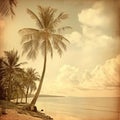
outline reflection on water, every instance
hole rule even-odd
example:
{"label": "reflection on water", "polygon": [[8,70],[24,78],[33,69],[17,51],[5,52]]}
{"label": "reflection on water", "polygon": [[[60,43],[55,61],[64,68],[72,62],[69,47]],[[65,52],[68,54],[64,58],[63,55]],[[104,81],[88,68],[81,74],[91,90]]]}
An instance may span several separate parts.
{"label": "reflection on water", "polygon": [[39,110],[42,109],[44,109],[45,113],[51,115],[54,119],[55,120],[119,120],[119,113],[118,111],[119,107],[119,103],[118,98],[86,98],[68,97],[40,97],[37,102],[37,104],[36,104]]}

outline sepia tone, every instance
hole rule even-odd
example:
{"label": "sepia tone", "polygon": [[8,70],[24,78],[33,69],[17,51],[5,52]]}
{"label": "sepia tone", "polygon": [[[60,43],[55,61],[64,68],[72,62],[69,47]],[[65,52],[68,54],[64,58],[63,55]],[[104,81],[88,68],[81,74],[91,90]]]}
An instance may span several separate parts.
{"label": "sepia tone", "polygon": [[57,120],[120,120],[120,44],[120,0],[0,0],[0,120],[17,120],[21,119],[28,120],[26,119]]}

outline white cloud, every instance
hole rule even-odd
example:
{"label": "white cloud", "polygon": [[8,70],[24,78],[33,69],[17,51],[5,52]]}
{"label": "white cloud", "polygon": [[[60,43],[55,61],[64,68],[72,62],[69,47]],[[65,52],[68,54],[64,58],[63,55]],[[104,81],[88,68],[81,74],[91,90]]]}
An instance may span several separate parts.
{"label": "white cloud", "polygon": [[77,85],[79,82],[78,78],[79,72],[79,68],[72,66],[68,65],[64,65],[60,68],[59,73],[57,77],[57,82],[59,85],[59,86],[63,88],[63,87],[67,88],[65,87],[71,88],[71,85],[73,87]]}
{"label": "white cloud", "polygon": [[[102,61],[98,59],[104,59],[102,57],[108,56],[113,55],[109,53],[111,52],[114,53],[115,47],[119,43],[118,39],[108,35],[104,33],[103,29],[105,28],[109,28],[111,26],[109,26],[112,21],[104,12],[105,7],[103,3],[101,2],[97,2],[90,8],[82,10],[78,15],[78,19],[81,24],[80,25],[81,31],[74,31],[70,34],[66,34],[65,37],[69,39],[72,45],[76,46],[77,48],[81,48],[80,51],[81,58],[77,57],[81,60],[83,56],[83,59],[82,64],[88,65],[87,63],[91,64],[95,64],[92,62],[100,61]],[[69,65],[63,65],[60,70],[58,74],[56,82],[54,84],[56,87],[58,91],[63,91],[69,93],[75,92],[79,94],[81,90],[100,90],[98,89],[104,90],[102,89],[109,90],[114,90],[118,88],[120,83],[119,78],[120,80],[120,74],[119,76],[120,70],[120,56],[119,54],[116,58],[110,59],[106,61],[103,65],[96,66],[93,70],[87,69],[89,70],[83,71],[81,70],[77,67]]]}
{"label": "white cloud", "polygon": [[82,12],[78,13],[78,19],[80,23],[80,27],[81,31],[74,31],[70,34],[67,34],[66,37],[70,40],[71,44],[77,47],[84,49],[85,51],[88,50],[92,50],[96,48],[99,48],[104,49],[102,48],[108,49],[115,43],[115,39],[117,38],[114,38],[106,34],[104,30],[107,29],[107,31],[108,31],[113,28],[111,26],[113,23],[112,17],[110,15],[106,14],[105,10],[106,10],[104,2],[95,2],[91,8],[87,8],[80,11]]}
{"label": "white cloud", "polygon": [[85,78],[84,76],[84,82],[83,80],[80,84],[81,87],[88,89],[115,89],[119,87],[120,87],[120,73],[119,75],[120,71],[120,55],[117,56],[117,57],[106,61],[105,64],[104,64],[100,66],[96,66],[95,70],[94,68],[93,71],[89,73],[90,75],[89,80],[86,73],[85,77],[86,76]]}
{"label": "white cloud", "polygon": [[68,40],[69,38],[69,42],[70,41],[72,45],[74,45],[78,47],[82,46],[82,41],[81,43],[82,37],[82,36],[78,31],[74,31],[70,34],[66,34],[65,36]]}
{"label": "white cloud", "polygon": [[96,66],[93,70],[90,71],[86,70],[81,72],[79,68],[74,66],[69,65],[65,65],[61,66],[61,67],[58,74],[57,78],[58,79],[54,81],[53,85],[57,93],[63,93],[67,95],[76,95],[80,93],[82,89],[83,90],[117,90],[120,86],[120,55],[118,55],[118,56],[112,59],[107,60],[103,65]]}
{"label": "white cloud", "polygon": [[107,26],[111,23],[112,19],[111,20],[110,16],[106,15],[105,12],[105,7],[106,9],[104,2],[97,2],[90,8],[84,9],[78,14],[78,18],[79,22],[85,25],[92,27],[103,27]]}
{"label": "white cloud", "polygon": [[83,25],[81,26],[82,30],[82,33],[81,33],[77,31],[75,31],[70,34],[66,34],[65,37],[70,40],[72,46],[73,44],[74,46],[75,47],[80,48],[85,50],[90,49],[92,50],[96,48],[103,48],[103,47],[107,49],[112,45],[115,43],[115,38],[113,38],[110,36],[104,34],[98,29],[89,27],[85,25]]}
{"label": "white cloud", "polygon": [[105,18],[100,19],[100,11],[99,10],[95,10],[95,9],[90,8],[88,9],[82,10],[81,13],[78,14],[78,16],[80,23],[90,26],[101,26],[102,25]]}

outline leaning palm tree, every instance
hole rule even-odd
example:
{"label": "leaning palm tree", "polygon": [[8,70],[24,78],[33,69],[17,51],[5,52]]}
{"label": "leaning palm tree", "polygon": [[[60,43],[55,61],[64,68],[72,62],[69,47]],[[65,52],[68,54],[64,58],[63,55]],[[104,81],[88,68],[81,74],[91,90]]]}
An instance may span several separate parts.
{"label": "leaning palm tree", "polygon": [[37,91],[32,100],[30,106],[34,106],[40,93],[42,86],[46,69],[47,56],[48,52],[52,55],[50,56],[53,57],[53,50],[56,50],[61,57],[63,50],[66,50],[66,44],[70,42],[61,34],[61,30],[65,30],[67,28],[72,28],[68,26],[62,27],[59,28],[59,23],[60,23],[64,20],[68,18],[68,14],[66,14],[63,12],[57,15],[56,14],[57,10],[53,8],[49,7],[44,7],[38,6],[38,16],[32,11],[29,9],[27,9],[27,13],[31,16],[31,18],[35,20],[37,24],[38,29],[30,28],[24,28],[20,30],[19,31],[19,32],[22,36],[22,41],[21,41],[23,48],[23,54],[26,53],[27,53],[27,57],[31,59],[35,59],[39,52],[40,50],[44,57],[44,61],[43,68],[41,76],[41,78]]}
{"label": "leaning palm tree", "polygon": [[17,74],[22,71],[23,71],[22,68],[20,68],[21,65],[25,63],[26,62],[22,63],[17,63],[19,62],[19,58],[18,53],[17,51],[12,50],[10,51],[5,51],[4,54],[5,52],[5,57],[3,61],[2,67],[3,69],[2,68],[3,73],[3,77],[4,76],[2,80],[3,82],[2,81],[3,85],[5,85],[7,87],[8,91],[7,92],[8,96],[8,100],[11,100],[12,92],[12,83],[14,83],[15,76],[14,78],[15,74]]}
{"label": "leaning palm tree", "polygon": [[15,13],[13,9],[14,5],[15,7],[17,3],[17,0],[0,0],[0,15],[3,16],[9,16],[7,15],[11,16],[15,15]]}

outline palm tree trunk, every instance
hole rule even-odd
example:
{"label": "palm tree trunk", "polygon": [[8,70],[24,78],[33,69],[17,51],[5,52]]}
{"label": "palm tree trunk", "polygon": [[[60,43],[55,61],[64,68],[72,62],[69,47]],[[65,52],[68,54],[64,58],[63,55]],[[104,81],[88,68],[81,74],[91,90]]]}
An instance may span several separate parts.
{"label": "palm tree trunk", "polygon": [[26,93],[25,99],[25,103],[27,103],[27,95]]}
{"label": "palm tree trunk", "polygon": [[17,93],[16,103],[18,103],[18,97],[19,99],[18,90]]}
{"label": "palm tree trunk", "polygon": [[21,95],[21,104],[23,100],[23,92]]}
{"label": "palm tree trunk", "polygon": [[39,83],[38,89],[37,90],[30,104],[30,108],[32,106],[35,106],[35,104],[39,96],[42,86],[43,82],[46,69],[47,55],[46,46],[45,44],[45,49],[44,62],[42,74],[41,79]]}
{"label": "palm tree trunk", "polygon": [[26,96],[25,95],[26,99],[26,104],[27,102],[28,94],[29,90],[29,86],[27,89]]}
{"label": "palm tree trunk", "polygon": [[11,94],[12,92],[11,93],[12,89],[11,91],[12,87],[11,82],[12,77],[11,76],[11,72],[9,78],[9,79],[8,92],[8,101],[12,100],[11,99]]}

